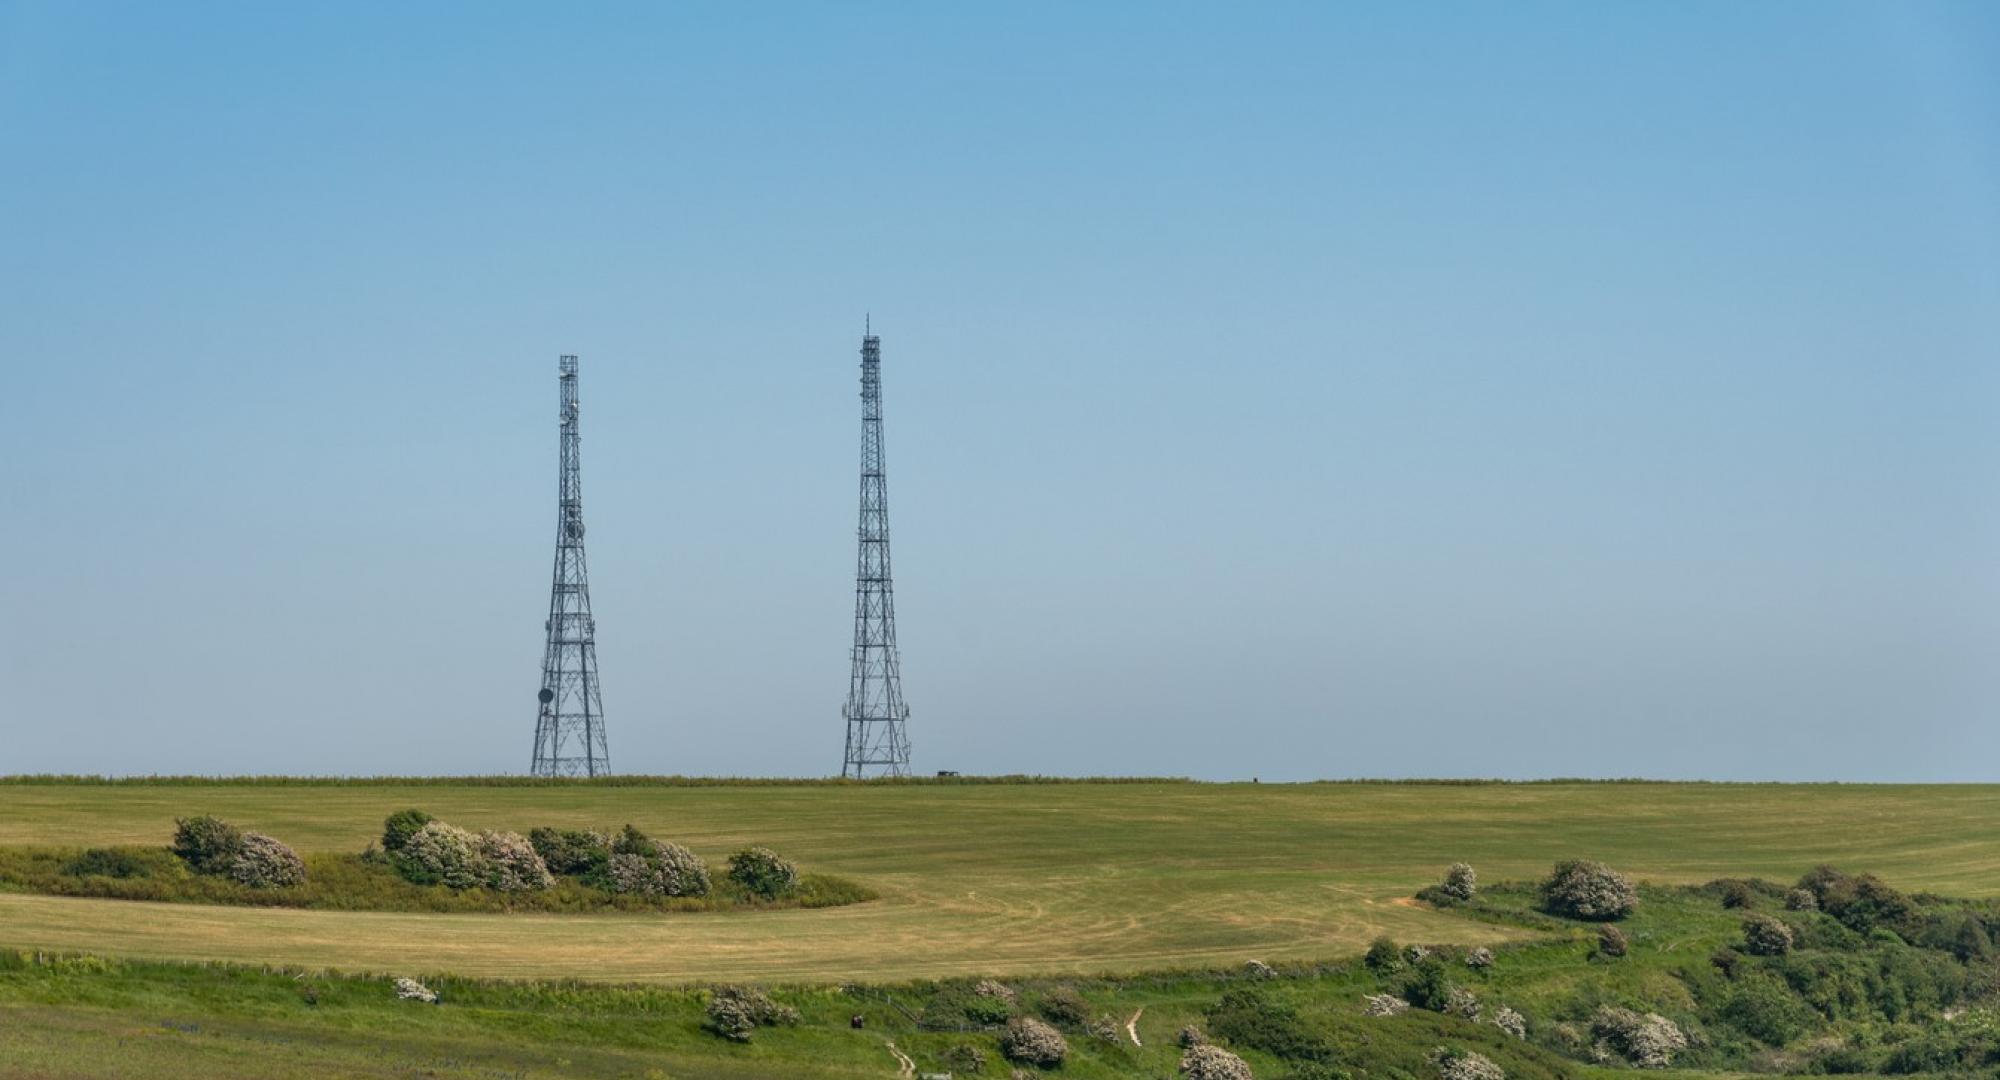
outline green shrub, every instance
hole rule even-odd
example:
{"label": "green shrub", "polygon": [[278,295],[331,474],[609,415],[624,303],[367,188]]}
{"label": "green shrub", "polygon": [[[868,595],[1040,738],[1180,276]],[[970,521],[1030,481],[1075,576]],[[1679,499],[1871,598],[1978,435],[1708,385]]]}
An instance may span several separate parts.
{"label": "green shrub", "polygon": [[1747,971],[1731,984],[1731,991],[1717,1014],[1723,1022],[1739,1031],[1770,1046],[1784,1046],[1816,1024],[1817,1015],[1793,994],[1784,982],[1761,971]]}
{"label": "green shrub", "polygon": [[798,873],[795,865],[768,848],[754,847],[737,852],[729,858],[727,876],[749,894],[769,899],[777,899],[787,896],[797,887]]}
{"label": "green shrub", "polygon": [[403,850],[410,837],[435,819],[430,814],[418,809],[407,809],[390,814],[385,820],[381,843],[382,850],[393,854]]}
{"label": "green shrub", "polygon": [[1755,894],[1748,882],[1732,879],[1726,879],[1711,883],[1719,893],[1722,906],[1728,909],[1748,909],[1754,906]]}
{"label": "green shrub", "polygon": [[1058,986],[1046,992],[1037,1004],[1037,1010],[1042,1017],[1061,1027],[1074,1028],[1081,1026],[1089,1015],[1089,1005],[1074,988],[1069,986]]}
{"label": "green shrub", "polygon": [[197,873],[223,875],[229,872],[243,846],[242,834],[235,827],[212,816],[201,815],[177,820],[176,830],[172,843],[172,851]]}
{"label": "green shrub", "polygon": [[1401,970],[1403,966],[1402,951],[1395,941],[1386,936],[1379,936],[1371,943],[1364,957],[1364,965],[1372,972],[1379,976],[1385,977]]}
{"label": "green shrub", "polygon": [[1308,1026],[1290,1005],[1272,999],[1259,989],[1244,987],[1229,990],[1213,1005],[1206,1010],[1207,1028],[1211,1035],[1241,1047],[1258,1050],[1292,1061],[1312,1061],[1331,1062],[1335,1056],[1332,1047],[1322,1035]]}
{"label": "green shrub", "polygon": [[989,1027],[1004,1024],[1011,1014],[1011,1009],[1007,1001],[996,997],[984,996],[974,993],[967,997],[961,1007],[961,1012],[965,1019],[975,1024]]}
{"label": "green shrub", "polygon": [[1551,914],[1578,919],[1601,921],[1622,919],[1637,905],[1636,891],[1627,878],[1601,863],[1587,860],[1568,860],[1557,864],[1541,886],[1542,907]]}
{"label": "green shrub", "polygon": [[150,875],[153,868],[149,862],[132,852],[117,849],[93,848],[83,852],[63,866],[62,873],[79,877],[98,876],[122,879],[142,878]]}
{"label": "green shrub", "polygon": [[939,1054],[940,1063],[954,1074],[974,1074],[983,1072],[987,1061],[986,1052],[978,1046],[967,1043],[958,1043],[947,1048]]}
{"label": "green shrub", "polygon": [[649,858],[659,854],[658,844],[634,826],[627,823],[612,843],[612,854],[634,855]]}
{"label": "green shrub", "polygon": [[1397,995],[1416,1008],[1437,1012],[1444,1012],[1449,1002],[1453,986],[1442,959],[1434,955],[1427,955],[1411,966],[1398,983]]}
{"label": "green shrub", "polygon": [[538,827],[529,832],[529,841],[551,873],[568,876],[589,877],[602,874],[612,854],[612,838],[607,834],[593,830],[565,829]]}

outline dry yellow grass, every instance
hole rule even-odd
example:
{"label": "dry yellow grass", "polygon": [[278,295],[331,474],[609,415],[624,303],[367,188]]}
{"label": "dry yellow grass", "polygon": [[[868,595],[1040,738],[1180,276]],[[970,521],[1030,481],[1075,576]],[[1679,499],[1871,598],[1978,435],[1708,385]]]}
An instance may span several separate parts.
{"label": "dry yellow grass", "polygon": [[663,916],[469,916],[257,910],[0,895],[0,944],[163,958],[211,958],[349,969],[670,981],[734,978],[823,981],[945,974],[1124,970],[1350,954],[1380,932],[1415,940],[1491,940],[1508,933],[1391,902],[1434,879],[1451,860],[1473,861],[1487,880],[1533,876],[1562,856],[1600,857],[1646,878],[1686,881],[1736,874],[1787,878],[1822,860],[1876,872],[1903,887],[1978,896],[2000,892],[2000,787],[1675,785],[1153,785],[633,788],[128,786],[0,786],[0,844],[163,843],[176,815],[211,812],[312,850],[359,850],[389,811],[414,804],[465,826],[522,829],[538,824],[625,824],[685,842],[713,861],[747,842],[769,843],[815,868],[859,879],[882,891],[883,900],[846,909]]}

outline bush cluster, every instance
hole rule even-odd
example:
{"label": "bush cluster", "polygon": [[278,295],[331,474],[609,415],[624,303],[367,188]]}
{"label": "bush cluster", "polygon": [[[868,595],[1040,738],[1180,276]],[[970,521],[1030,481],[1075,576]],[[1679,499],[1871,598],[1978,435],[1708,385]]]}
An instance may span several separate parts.
{"label": "bush cluster", "polygon": [[[296,886],[306,882],[305,863],[291,847],[263,833],[246,833],[215,817],[203,815],[178,820],[170,849],[195,873],[228,878],[248,887],[263,889]],[[90,859],[87,865],[115,869],[138,865],[137,856],[126,856],[126,860],[101,857]],[[129,872],[106,876],[142,876]]]}
{"label": "bush cluster", "polygon": [[778,899],[789,895],[797,888],[798,874],[795,865],[768,848],[754,847],[737,852],[729,858],[727,873],[730,879],[750,894],[767,899]]}
{"label": "bush cluster", "polygon": [[612,852],[602,874],[594,882],[612,892],[655,896],[696,897],[707,895],[712,887],[705,863],[690,850],[676,843],[653,840],[629,825],[612,846]]}
{"label": "bush cluster", "polygon": [[1622,919],[1637,905],[1636,890],[1627,878],[1601,863],[1587,860],[1569,860],[1557,864],[1549,877],[1540,885],[1543,908],[1551,914],[1584,920],[1605,921]]}
{"label": "bush cluster", "polygon": [[1878,928],[1891,930],[1908,937],[1920,921],[1915,902],[1871,874],[1851,875],[1830,866],[1822,865],[1804,875],[1798,883],[1798,888],[1812,895],[1816,909],[1824,912],[1858,933],[1867,934]]}
{"label": "bush cluster", "polygon": [[1239,987],[1225,992],[1218,1001],[1206,1010],[1208,1031],[1214,1036],[1236,1046],[1254,1049],[1296,1062],[1330,1062],[1334,1060],[1334,1049],[1321,1034],[1308,1025],[1291,1005],[1270,998],[1258,987]]}
{"label": "bush cluster", "polygon": [[1063,1064],[1068,1054],[1068,1045],[1062,1034],[1049,1024],[1030,1017],[1017,1017],[1010,1020],[1000,1040],[1001,1051],[1009,1060],[1042,1068],[1055,1068]]}
{"label": "bush cluster", "polygon": [[1202,1044],[1186,1048],[1178,1065],[1180,1075],[1188,1080],[1253,1080],[1253,1073],[1247,1062],[1237,1055],[1213,1045]]}
{"label": "bush cluster", "polygon": [[393,986],[397,998],[401,1000],[412,1000],[430,1004],[437,1004],[440,996],[419,981],[406,977],[394,979]]}

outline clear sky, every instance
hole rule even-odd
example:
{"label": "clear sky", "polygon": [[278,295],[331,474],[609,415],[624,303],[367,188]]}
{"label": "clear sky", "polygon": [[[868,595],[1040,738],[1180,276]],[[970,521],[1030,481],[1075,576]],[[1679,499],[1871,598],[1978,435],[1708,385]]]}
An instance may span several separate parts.
{"label": "clear sky", "polygon": [[555,523],[557,354],[581,353],[585,504],[611,754],[620,772],[818,775],[838,771],[852,614],[860,336],[865,312],[882,336],[897,600],[917,769],[1251,777],[1632,775],[1711,778],[2000,779],[2000,7],[1983,3],[746,5],[0,3],[0,455],[0,772],[507,773],[527,768]]}

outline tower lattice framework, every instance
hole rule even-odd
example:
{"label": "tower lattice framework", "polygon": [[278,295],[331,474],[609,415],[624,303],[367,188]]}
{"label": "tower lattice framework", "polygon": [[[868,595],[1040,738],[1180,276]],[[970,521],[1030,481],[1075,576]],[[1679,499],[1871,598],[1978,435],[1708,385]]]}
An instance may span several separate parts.
{"label": "tower lattice framework", "polygon": [[609,774],[609,763],[601,700],[585,551],[580,476],[577,356],[564,354],[559,361],[560,411],[560,475],[555,558],[531,774],[537,776],[596,776]]}
{"label": "tower lattice framework", "polygon": [[861,351],[861,394],[863,405],[856,598],[850,691],[843,713],[847,729],[843,777],[907,776],[911,749],[905,729],[909,711],[903,699],[894,612],[883,443],[879,336],[865,333]]}

